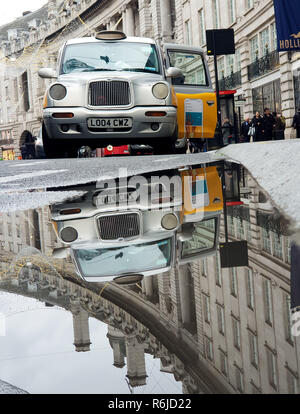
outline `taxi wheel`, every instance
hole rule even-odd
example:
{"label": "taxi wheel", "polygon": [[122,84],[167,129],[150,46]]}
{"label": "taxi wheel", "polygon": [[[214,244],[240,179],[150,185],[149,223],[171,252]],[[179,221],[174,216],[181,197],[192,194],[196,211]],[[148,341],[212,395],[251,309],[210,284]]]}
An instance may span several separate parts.
{"label": "taxi wheel", "polygon": [[169,140],[171,141],[157,143],[153,144],[152,145],[154,151],[154,155],[158,155],[175,154],[175,143],[173,140]]}
{"label": "taxi wheel", "polygon": [[43,123],[42,129],[42,133],[43,145],[46,158],[64,158],[65,156],[66,151],[65,147],[61,142],[61,141],[53,139],[49,139],[49,138],[45,127]]}

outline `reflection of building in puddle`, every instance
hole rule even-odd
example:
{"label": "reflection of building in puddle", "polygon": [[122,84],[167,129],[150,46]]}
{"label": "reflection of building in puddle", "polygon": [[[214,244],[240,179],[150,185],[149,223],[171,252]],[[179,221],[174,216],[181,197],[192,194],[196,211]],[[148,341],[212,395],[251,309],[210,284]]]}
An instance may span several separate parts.
{"label": "reflection of building in puddle", "polygon": [[[58,306],[71,312],[73,316],[74,344],[76,352],[86,352],[90,351],[91,340],[90,342],[89,318],[93,317],[108,325],[108,338],[113,350],[113,362],[116,367],[123,368],[126,359],[128,383],[132,388],[146,385],[147,377],[145,358],[145,353],[161,359],[161,366],[165,367],[165,371],[173,374],[178,381],[182,381],[187,391],[195,393],[198,389],[192,378],[187,372],[180,360],[158,341],[144,324],[140,323],[126,311],[99,296],[99,285],[95,291],[58,276],[56,271],[45,273],[35,266],[31,264],[22,268],[17,277],[7,277],[1,279],[1,291],[10,292],[25,297],[34,298],[44,303],[48,306]],[[148,303],[132,291],[133,298],[138,308],[139,302]],[[159,320],[159,312],[157,312],[157,320]],[[123,307],[126,308],[126,302]]]}

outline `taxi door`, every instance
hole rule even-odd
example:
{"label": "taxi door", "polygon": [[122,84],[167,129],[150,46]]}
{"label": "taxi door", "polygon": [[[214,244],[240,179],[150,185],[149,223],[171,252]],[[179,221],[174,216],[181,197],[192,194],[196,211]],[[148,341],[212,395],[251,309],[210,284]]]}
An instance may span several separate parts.
{"label": "taxi door", "polygon": [[213,166],[201,168],[187,168],[181,170],[182,188],[182,193],[183,205],[181,223],[200,221],[210,217],[217,216],[223,212],[223,197],[222,184],[218,172],[217,167]]}
{"label": "taxi door", "polygon": [[203,50],[199,48],[174,44],[164,44],[164,52],[166,68],[173,67],[177,67],[183,72],[183,76],[178,78],[172,78],[171,81],[177,97],[178,109],[177,121],[178,125],[178,138],[203,138],[205,139],[214,138],[217,121],[217,107],[216,96],[213,90],[207,63]]}

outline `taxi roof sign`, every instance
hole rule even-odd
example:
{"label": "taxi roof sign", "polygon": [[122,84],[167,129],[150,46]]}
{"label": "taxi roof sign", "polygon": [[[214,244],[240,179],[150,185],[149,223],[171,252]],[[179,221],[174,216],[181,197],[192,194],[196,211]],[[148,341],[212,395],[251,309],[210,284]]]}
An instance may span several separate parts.
{"label": "taxi roof sign", "polygon": [[105,30],[97,33],[95,37],[99,40],[109,40],[113,41],[118,40],[123,40],[127,38],[126,34],[120,31],[109,31]]}

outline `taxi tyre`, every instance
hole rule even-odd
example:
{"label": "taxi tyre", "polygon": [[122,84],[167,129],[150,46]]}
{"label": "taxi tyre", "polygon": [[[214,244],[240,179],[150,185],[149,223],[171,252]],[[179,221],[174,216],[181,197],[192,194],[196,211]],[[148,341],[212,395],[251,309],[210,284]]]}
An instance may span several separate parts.
{"label": "taxi tyre", "polygon": [[42,135],[43,145],[44,151],[46,158],[63,158],[65,157],[66,149],[65,145],[60,141],[62,140],[49,139],[44,123],[43,122],[42,129]]}
{"label": "taxi tyre", "polygon": [[154,155],[160,155],[171,154],[175,154],[175,144],[174,140],[168,140],[167,142],[163,142],[152,144]]}

